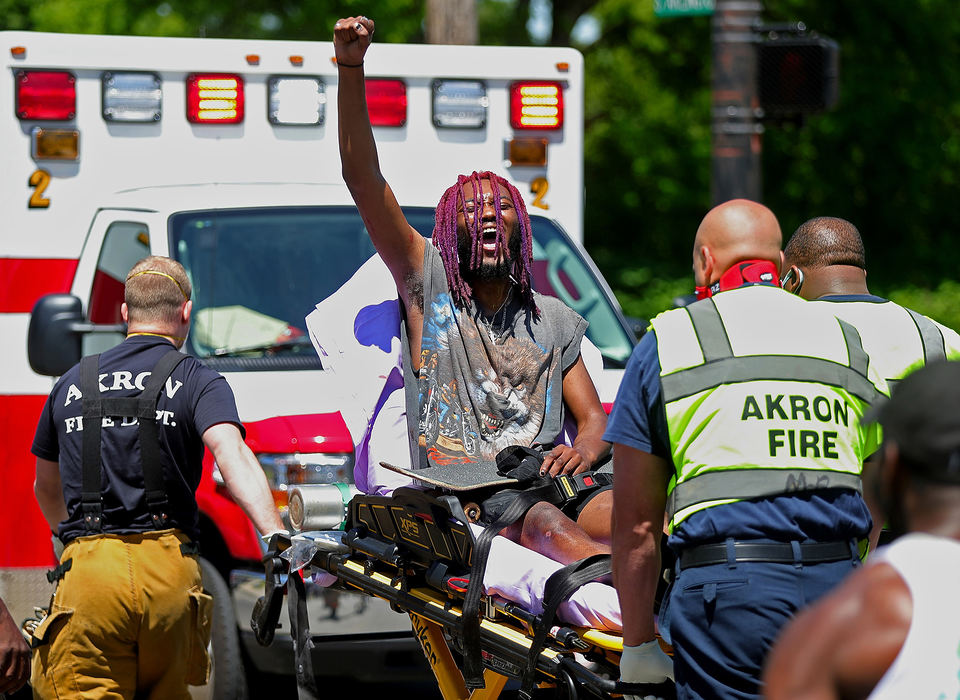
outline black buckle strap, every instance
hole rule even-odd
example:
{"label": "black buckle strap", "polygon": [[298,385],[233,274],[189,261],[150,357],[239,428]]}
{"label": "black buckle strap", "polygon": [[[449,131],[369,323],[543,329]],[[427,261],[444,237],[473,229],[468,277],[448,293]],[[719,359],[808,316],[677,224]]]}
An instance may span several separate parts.
{"label": "black buckle strap", "polygon": [[185,556],[198,555],[200,554],[200,548],[198,543],[194,541],[188,541],[190,542],[185,542],[180,545],[181,554]]}
{"label": "black buckle strap", "polygon": [[681,551],[679,557],[679,569],[683,570],[688,568],[733,562],[802,563],[809,564],[830,562],[856,558],[855,549],[850,542],[830,542],[798,543],[796,550],[793,543],[786,542],[780,543],[750,542],[735,541],[728,543],[715,543],[700,545]]}
{"label": "black buckle strap", "polygon": [[462,607],[463,626],[462,630],[463,646],[463,676],[467,690],[484,688],[483,667],[480,645],[480,599],[482,592],[482,581],[493,538],[504,528],[514,523],[527,512],[532,505],[545,499],[548,493],[556,493],[556,486],[551,482],[539,487],[519,492],[495,522],[485,527],[474,543],[470,578]]}
{"label": "black buckle strap", "polygon": [[72,558],[70,558],[61,563],[51,571],[47,572],[46,577],[49,583],[53,584],[59,581],[64,577],[65,573],[72,568]]}
{"label": "black buckle strap", "polygon": [[526,667],[523,671],[521,681],[521,689],[518,696],[522,700],[531,699],[536,677],[536,669],[538,658],[543,647],[548,633],[553,625],[559,606],[574,592],[586,583],[611,572],[611,556],[607,554],[597,554],[567,565],[553,573],[545,582],[544,593],[544,611],[539,617],[528,654]]}

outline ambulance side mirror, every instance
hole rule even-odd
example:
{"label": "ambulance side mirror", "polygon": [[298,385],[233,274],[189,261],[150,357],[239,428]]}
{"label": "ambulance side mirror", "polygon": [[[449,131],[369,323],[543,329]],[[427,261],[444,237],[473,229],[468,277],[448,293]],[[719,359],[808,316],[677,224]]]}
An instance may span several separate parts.
{"label": "ambulance side mirror", "polygon": [[124,332],[125,325],[96,325],[85,321],[81,300],[75,296],[67,294],[49,294],[38,299],[32,311],[27,334],[27,344],[28,360],[31,367],[38,374],[56,376],[63,374],[81,359],[83,334],[93,332]]}
{"label": "ambulance side mirror", "polygon": [[81,300],[73,295],[65,294],[51,294],[40,298],[36,303],[31,314],[27,337],[28,360],[32,369],[39,374],[54,376],[61,375],[81,359],[81,333],[74,330],[74,325],[84,322]]}

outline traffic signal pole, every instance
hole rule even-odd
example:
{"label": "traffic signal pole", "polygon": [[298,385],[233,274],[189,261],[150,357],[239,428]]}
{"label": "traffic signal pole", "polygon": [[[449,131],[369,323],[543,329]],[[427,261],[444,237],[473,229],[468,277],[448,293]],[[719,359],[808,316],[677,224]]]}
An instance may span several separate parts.
{"label": "traffic signal pole", "polygon": [[763,128],[759,118],[761,114],[757,92],[757,64],[755,28],[759,25],[762,6],[760,0],[716,0],[712,21],[712,160],[711,197],[714,205],[736,198],[745,198],[760,202],[762,194],[761,181],[761,136]]}

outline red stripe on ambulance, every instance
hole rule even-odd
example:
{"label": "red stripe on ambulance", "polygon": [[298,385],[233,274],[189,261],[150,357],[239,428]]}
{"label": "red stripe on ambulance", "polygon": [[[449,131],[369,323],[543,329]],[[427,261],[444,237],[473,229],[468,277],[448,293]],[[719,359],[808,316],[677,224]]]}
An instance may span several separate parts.
{"label": "red stripe on ambulance", "polygon": [[45,294],[69,292],[79,262],[75,259],[48,259],[0,258],[0,313],[29,313],[37,299]]}
{"label": "red stripe on ambulance", "polygon": [[0,539],[0,567],[53,567],[55,563],[50,538],[50,530],[35,500],[33,487],[36,460],[30,451],[35,428],[47,396],[0,395],[0,435],[4,435],[4,445],[0,453],[0,473],[6,498],[0,512],[0,529],[8,535]]}

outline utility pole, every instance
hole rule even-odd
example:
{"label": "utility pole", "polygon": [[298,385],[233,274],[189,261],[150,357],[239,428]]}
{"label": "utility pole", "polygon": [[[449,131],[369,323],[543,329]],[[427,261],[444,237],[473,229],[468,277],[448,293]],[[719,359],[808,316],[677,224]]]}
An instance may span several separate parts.
{"label": "utility pole", "polygon": [[477,43],[477,0],[426,0],[426,42],[430,44],[440,44],[473,45]]}
{"label": "utility pole", "polygon": [[716,0],[712,21],[712,200],[715,205],[734,198],[745,198],[757,201],[761,200],[761,136],[763,129],[757,91],[756,28],[759,24],[763,4],[758,0]]}

